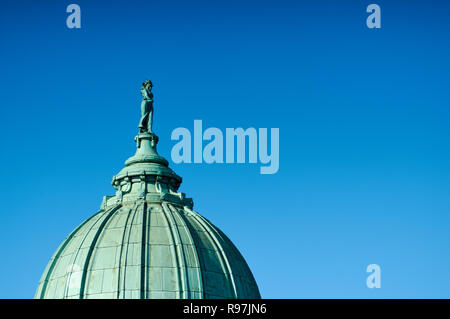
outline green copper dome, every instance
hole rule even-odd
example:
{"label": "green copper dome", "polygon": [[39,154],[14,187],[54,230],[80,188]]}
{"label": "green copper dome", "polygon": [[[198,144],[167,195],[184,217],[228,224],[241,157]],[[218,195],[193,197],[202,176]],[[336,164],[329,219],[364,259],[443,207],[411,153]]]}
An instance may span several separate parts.
{"label": "green copper dome", "polygon": [[259,290],[251,272],[243,257],[226,235],[205,218],[193,211],[193,201],[177,191],[182,179],[168,167],[168,162],[156,152],[158,137],[150,130],[153,116],[153,97],[149,83],[144,81],[143,90],[147,88],[143,98],[140,132],[136,137],[137,153],[125,162],[125,167],[111,180],[116,192],[115,196],[105,196],[99,211],[75,229],[58,248],[45,269],[34,298],[260,298]]}

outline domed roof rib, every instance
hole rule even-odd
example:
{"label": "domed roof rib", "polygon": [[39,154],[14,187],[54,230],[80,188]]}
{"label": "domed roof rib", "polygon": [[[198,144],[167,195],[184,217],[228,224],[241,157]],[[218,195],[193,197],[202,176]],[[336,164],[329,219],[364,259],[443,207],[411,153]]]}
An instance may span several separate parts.
{"label": "domed roof rib", "polygon": [[146,270],[146,260],[148,257],[147,253],[146,255],[147,237],[147,212],[147,203],[145,202],[143,203],[142,212],[142,229],[141,252],[141,264],[140,297],[141,299],[145,299],[145,295],[146,289],[145,285],[146,281],[145,281],[147,273]]}
{"label": "domed roof rib", "polygon": [[[245,269],[246,275],[247,276],[249,277],[251,282],[253,282],[256,286],[256,281],[245,259],[239,250],[229,238],[218,228],[211,224],[211,222],[203,216],[199,215],[202,218],[209,224],[213,226],[214,229],[218,234],[223,241],[223,242],[227,244],[239,260],[241,260]],[[256,295],[251,298],[255,298],[260,299],[261,297],[259,290],[260,289],[256,289]]]}
{"label": "domed roof rib", "polygon": [[[99,218],[96,219],[85,233],[78,247],[73,255],[69,264],[69,266],[74,265],[79,255],[80,250],[93,227],[108,214],[109,210],[109,209],[105,211],[103,210],[99,212],[102,213]],[[63,298],[64,298],[68,297],[69,293],[69,284],[71,280],[71,277],[73,273],[71,270],[67,275],[64,286]],[[68,240],[71,242],[72,238]],[[83,226],[84,224],[80,225]]]}
{"label": "domed roof rib", "polygon": [[[197,249],[196,244],[192,236],[191,231],[183,217],[183,213],[178,210],[170,203],[163,202],[162,206],[167,218],[168,224],[171,228],[174,240],[174,247],[178,254],[178,259],[180,267],[179,270],[179,278],[181,282],[180,291],[184,294],[180,294],[180,298],[194,298],[194,290],[197,288],[200,292],[199,298],[204,298],[203,281],[200,262]],[[186,255],[189,245],[192,250],[193,259],[194,264],[188,265]],[[181,231],[178,225],[180,223],[185,232],[185,237],[183,242],[181,238]],[[196,276],[189,277],[189,272],[194,272]],[[190,282],[197,277],[197,282]]]}
{"label": "domed roof rib", "polygon": [[43,299],[47,291],[47,286],[52,274],[55,267],[59,260],[59,258],[64,251],[65,247],[69,244],[72,238],[89,222],[104,211],[100,210],[82,223],[74,230],[73,230],[60,246],[55,253],[47,267],[48,268],[44,273],[41,280],[42,285],[40,285],[41,289],[37,291],[36,296],[40,296],[37,298]]}
{"label": "domed roof rib", "polygon": [[[177,230],[178,238],[179,236],[180,245],[179,247],[183,254],[184,262],[184,272],[186,276],[188,284],[189,289],[188,290],[189,295],[185,298],[193,298],[192,293],[194,287],[198,287],[200,294],[199,298],[204,299],[203,279],[199,255],[197,249],[197,247],[192,235],[191,230],[188,226],[188,223],[184,220],[183,215],[180,211],[175,208],[172,204],[168,203],[163,203],[162,205],[164,209],[169,211],[172,215],[173,221],[173,224]],[[193,284],[195,283],[190,284],[190,280],[189,275],[186,275],[188,271],[188,265],[186,261],[186,258],[183,245],[190,245],[193,253],[194,261],[194,265],[190,265],[190,268],[194,268],[196,272],[196,277],[198,280],[195,286]],[[187,242],[182,243],[180,231],[176,225],[177,224],[174,218],[173,218],[175,216],[179,217],[177,219],[182,225],[185,230]]]}
{"label": "domed roof rib", "polygon": [[[209,228],[215,233],[214,237],[219,248],[226,260],[228,268],[232,281],[235,294],[235,298],[242,298],[241,293],[237,291],[236,284],[236,279],[237,275],[232,269],[238,270],[233,266],[231,262],[230,263],[231,256],[226,257],[228,256],[224,250],[224,242],[229,246],[228,254],[229,253],[233,252],[242,262],[246,272],[246,276],[250,276],[255,283],[254,278],[245,260],[242,255],[232,242],[230,241],[228,237],[224,235],[222,231],[217,227],[213,225],[210,221],[201,215],[196,213],[197,218],[202,220],[206,225],[209,225]],[[256,298],[260,298],[259,291]]]}
{"label": "domed roof rib", "polygon": [[227,255],[222,248],[222,247],[217,238],[213,232],[215,227],[212,227],[209,223],[207,224],[200,215],[196,213],[191,210],[186,209],[192,213],[191,217],[199,223],[203,229],[210,238],[211,242],[213,245],[216,251],[220,252],[220,261],[225,272],[230,281],[229,280],[230,286],[230,294],[232,298],[238,298],[237,292],[235,284],[235,280],[233,275]]}
{"label": "domed roof rib", "polygon": [[165,219],[168,226],[172,244],[171,247],[173,254],[175,257],[175,264],[178,265],[177,269],[178,295],[177,297],[181,299],[190,298],[188,289],[189,285],[189,279],[187,275],[186,262],[183,249],[181,245],[179,230],[178,230],[171,212],[167,206],[167,204],[163,202],[162,205],[163,210]]}
{"label": "domed roof rib", "polygon": [[[118,299],[122,294],[122,298],[126,298],[126,283],[127,267],[129,252],[130,245],[129,245],[133,227],[136,216],[138,212],[139,208],[143,203],[141,202],[137,202],[133,204],[133,208],[129,211],[124,229],[124,234],[128,228],[128,234],[126,242],[122,242],[120,263],[124,263],[123,267],[119,265],[119,281],[118,279],[119,285],[117,295]],[[122,257],[123,248],[126,246],[125,257]],[[123,277],[123,281],[121,283],[120,278]],[[131,219],[129,219],[131,212],[132,214]],[[122,284],[122,289],[120,286]],[[120,275],[123,273],[123,276]],[[129,225],[128,223],[129,220]]]}
{"label": "domed roof rib", "polygon": [[89,249],[84,265],[81,279],[80,294],[79,299],[83,299],[85,294],[84,289],[85,291],[86,278],[88,270],[90,260],[98,239],[106,224],[114,213],[119,209],[120,209],[122,205],[121,204],[117,204],[117,205],[113,207],[110,209],[108,214],[103,220],[99,227],[99,228],[95,234],[94,238],[91,243]]}
{"label": "domed roof rib", "polygon": [[[123,276],[125,277],[125,273],[126,263],[128,252],[128,246],[127,244],[129,241],[131,229],[131,225],[135,215],[138,207],[137,203],[134,203],[133,207],[128,209],[128,211],[123,230],[119,256],[118,265],[118,279],[117,290],[116,294],[117,298],[120,298],[121,286],[125,288],[125,279],[123,278],[123,282],[121,281]],[[129,219],[133,212],[133,216],[131,220],[131,224],[128,226]],[[124,241],[127,234],[128,229],[128,241]],[[126,248],[125,257],[123,257],[125,248]]]}

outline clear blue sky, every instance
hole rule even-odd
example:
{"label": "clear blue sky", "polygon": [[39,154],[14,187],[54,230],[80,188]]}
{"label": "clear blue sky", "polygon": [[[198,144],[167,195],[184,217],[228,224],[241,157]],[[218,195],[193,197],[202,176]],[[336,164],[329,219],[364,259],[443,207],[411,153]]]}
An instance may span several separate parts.
{"label": "clear blue sky", "polygon": [[[175,142],[170,140],[171,131],[179,126],[192,129],[194,119],[202,119],[204,127],[280,127],[280,171],[274,175],[259,175],[259,164],[170,164],[184,179],[181,190],[194,199],[196,210],[221,228],[236,244],[250,265],[264,298],[337,298],[450,297],[450,2],[442,1],[73,1],[2,1],[0,13],[0,127],[1,175],[0,298],[32,298],[46,263],[63,239],[80,223],[98,210],[103,195],[114,194],[110,181],[135,150],[134,138],[139,118],[140,83],[148,77],[155,83],[155,129],[160,138],[159,152],[170,161],[170,151]],[[67,4],[78,3],[82,11],[82,29],[73,31],[65,26]],[[382,29],[372,31],[365,26],[367,5],[374,2],[381,6]],[[381,289],[366,288],[366,265],[377,263],[382,268]]]}

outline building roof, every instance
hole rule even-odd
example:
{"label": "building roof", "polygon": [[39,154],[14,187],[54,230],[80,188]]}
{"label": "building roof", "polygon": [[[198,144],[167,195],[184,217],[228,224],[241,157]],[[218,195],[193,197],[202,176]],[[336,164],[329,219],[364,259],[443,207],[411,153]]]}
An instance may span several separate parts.
{"label": "building roof", "polygon": [[63,242],[52,257],[43,274],[34,298],[193,298],[260,298],[260,294],[255,280],[246,262],[238,250],[226,235],[209,221],[193,210],[193,201],[177,191],[182,179],[168,167],[168,162],[156,152],[158,137],[152,132],[150,123],[150,131],[141,130],[135,139],[137,147],[136,154],[125,162],[125,167],[112,179],[112,184],[116,191],[116,195],[104,197],[99,211],[76,228]]}

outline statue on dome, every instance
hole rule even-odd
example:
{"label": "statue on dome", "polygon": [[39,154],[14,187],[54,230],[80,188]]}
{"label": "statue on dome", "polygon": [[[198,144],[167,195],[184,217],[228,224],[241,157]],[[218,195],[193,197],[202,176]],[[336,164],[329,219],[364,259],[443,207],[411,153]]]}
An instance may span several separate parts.
{"label": "statue on dome", "polygon": [[142,83],[141,93],[143,97],[141,104],[141,117],[138,128],[140,129],[140,133],[145,133],[145,132],[153,134],[152,130],[153,114],[153,94],[151,91],[153,86],[151,80],[147,80]]}

